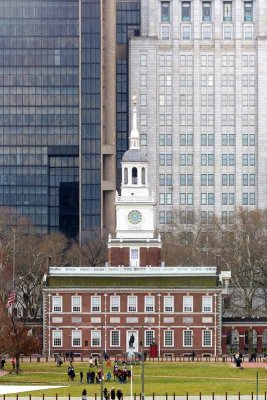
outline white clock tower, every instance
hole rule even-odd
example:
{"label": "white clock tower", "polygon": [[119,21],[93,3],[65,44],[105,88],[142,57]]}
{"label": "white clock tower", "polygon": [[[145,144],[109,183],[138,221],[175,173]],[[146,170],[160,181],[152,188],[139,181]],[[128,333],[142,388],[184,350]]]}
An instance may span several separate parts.
{"label": "white clock tower", "polygon": [[[146,250],[146,261],[142,260],[142,248],[149,249],[154,248],[161,249],[161,241],[160,236],[154,239],[154,208],[155,202],[154,197],[149,188],[148,181],[148,160],[145,151],[140,148],[140,136],[137,128],[136,99],[134,96],[133,101],[133,111],[132,128],[130,136],[129,150],[124,153],[122,160],[122,174],[121,195],[116,194],[115,207],[116,205],[116,239],[109,238],[108,249],[118,247],[118,238],[121,247],[128,248],[129,254],[129,266],[151,265],[150,261],[147,256],[148,250]],[[156,265],[160,262],[155,260],[153,264]],[[124,261],[128,257],[122,258]]]}

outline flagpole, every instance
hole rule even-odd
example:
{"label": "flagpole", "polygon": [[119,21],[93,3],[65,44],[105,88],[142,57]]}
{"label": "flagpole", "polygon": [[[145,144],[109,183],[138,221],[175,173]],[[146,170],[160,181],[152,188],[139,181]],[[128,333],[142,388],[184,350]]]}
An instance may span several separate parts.
{"label": "flagpole", "polygon": [[16,232],[15,228],[11,229],[13,230],[13,286],[12,284],[13,288],[13,292],[15,288],[15,275],[16,259]]}

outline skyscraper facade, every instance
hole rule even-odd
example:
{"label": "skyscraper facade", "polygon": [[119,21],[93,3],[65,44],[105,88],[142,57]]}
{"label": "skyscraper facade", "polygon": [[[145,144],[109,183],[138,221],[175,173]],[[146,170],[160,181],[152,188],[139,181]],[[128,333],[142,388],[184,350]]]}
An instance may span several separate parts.
{"label": "skyscraper facade", "polygon": [[60,230],[73,238],[79,234],[80,239],[90,231],[106,228],[111,231],[114,227],[114,213],[113,204],[115,185],[115,143],[116,139],[115,88],[116,64],[115,52],[116,22],[116,0],[101,1],[97,0],[0,0],[0,205],[9,207],[15,223],[17,215],[25,215],[38,234]]}
{"label": "skyscraper facade", "polygon": [[116,159],[117,181],[117,188],[120,189],[121,177],[121,162],[123,153],[128,149],[129,144],[128,140],[129,122],[128,114],[129,106],[128,99],[129,101],[129,41],[131,37],[140,35],[140,0],[117,0],[116,5],[117,12],[116,15],[116,136]]}
{"label": "skyscraper facade", "polygon": [[191,224],[196,216],[204,223],[212,219],[215,214],[226,223],[232,221],[236,210],[240,206],[250,209],[267,207],[267,122],[266,118],[267,96],[267,24],[267,4],[265,0],[205,1],[200,0],[174,1],[141,0],[141,37],[131,39],[130,61],[131,93],[137,92],[139,113],[138,121],[141,137],[141,144],[146,150],[151,164],[150,184],[157,196],[157,225],[160,230],[166,229],[178,215],[179,222]]}

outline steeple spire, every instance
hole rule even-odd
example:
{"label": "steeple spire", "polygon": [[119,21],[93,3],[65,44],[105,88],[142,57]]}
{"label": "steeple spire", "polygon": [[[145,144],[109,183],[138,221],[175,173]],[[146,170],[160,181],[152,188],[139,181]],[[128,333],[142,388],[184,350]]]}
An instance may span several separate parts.
{"label": "steeple spire", "polygon": [[136,100],[136,96],[135,94],[132,98],[133,108],[132,125],[132,129],[130,135],[130,141],[129,145],[130,149],[140,149],[140,137],[139,132],[137,128],[137,119]]}

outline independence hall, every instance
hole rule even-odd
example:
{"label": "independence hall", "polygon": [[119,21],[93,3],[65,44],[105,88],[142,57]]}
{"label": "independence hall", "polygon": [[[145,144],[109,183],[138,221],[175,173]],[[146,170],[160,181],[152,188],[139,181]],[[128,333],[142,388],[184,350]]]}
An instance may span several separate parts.
{"label": "independence hall", "polygon": [[170,355],[187,355],[193,352],[197,355],[207,355],[216,356],[221,354],[222,328],[222,299],[230,279],[229,272],[218,273],[216,267],[167,267],[161,260],[161,237],[154,234],[154,197],[149,188],[148,179],[148,159],[139,145],[139,134],[136,124],[136,108],[134,104],[133,111],[133,126],[130,137],[130,148],[124,155],[122,161],[122,175],[121,196],[117,194],[115,199],[116,215],[116,236],[108,238],[108,264],[103,267],[50,267],[46,279],[44,290],[44,354],[50,356],[56,353],[72,353],[86,356],[97,355],[104,351],[109,355],[135,356],[143,350],[151,357],[158,357]]}

